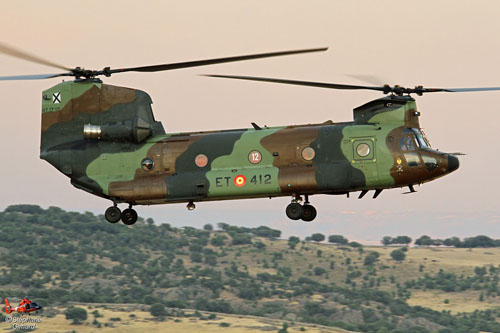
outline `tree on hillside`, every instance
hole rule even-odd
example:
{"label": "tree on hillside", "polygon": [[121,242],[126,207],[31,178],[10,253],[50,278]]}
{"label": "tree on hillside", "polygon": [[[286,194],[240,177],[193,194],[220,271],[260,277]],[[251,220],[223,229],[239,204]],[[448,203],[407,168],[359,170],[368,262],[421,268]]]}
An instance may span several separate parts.
{"label": "tree on hillside", "polygon": [[330,235],[328,239],[328,242],[332,243],[341,244],[346,244],[348,243],[348,239],[347,239],[341,235]]}
{"label": "tree on hillside", "polygon": [[431,245],[436,246],[440,246],[444,245],[444,241],[440,239],[434,239],[433,238],[432,243]]}
{"label": "tree on hillside", "polygon": [[381,243],[385,246],[389,246],[388,245],[392,244],[392,238],[389,236],[384,236],[382,240],[381,239]]}
{"label": "tree on hillside", "polygon": [[212,239],[211,237],[210,243],[214,246],[221,246],[225,245],[225,240],[228,238],[224,235],[215,235]]}
{"label": "tree on hillside", "polygon": [[311,239],[316,242],[320,242],[325,240],[325,236],[323,234],[319,233],[315,233],[311,235]]}
{"label": "tree on hillside", "polygon": [[281,235],[281,231],[279,230],[273,229],[266,226],[260,226],[258,227],[251,230],[251,231],[254,235],[262,237],[273,238],[279,238]]}
{"label": "tree on hillside", "polygon": [[415,241],[415,245],[425,246],[429,246],[432,245],[433,241],[429,236],[425,235],[423,235]]}
{"label": "tree on hillside", "polygon": [[452,246],[457,247],[459,246],[461,242],[459,238],[457,237],[452,237],[444,240],[443,244],[446,246]]}
{"label": "tree on hillside", "polygon": [[205,231],[211,231],[213,230],[213,226],[210,224],[205,224],[203,228]]}
{"label": "tree on hillside", "polygon": [[392,239],[392,244],[396,244],[401,245],[401,244],[406,245],[411,243],[412,239],[410,237],[406,236],[397,236],[397,237]]}
{"label": "tree on hillside", "polygon": [[290,249],[295,249],[296,246],[300,241],[299,237],[294,236],[290,236],[288,240],[288,245]]}
{"label": "tree on hillside", "polygon": [[217,223],[217,227],[221,230],[222,230],[226,231],[229,226],[229,224],[221,222],[219,223]]}
{"label": "tree on hillside", "polygon": [[12,205],[6,208],[5,210],[6,214],[8,212],[17,212],[27,214],[42,214],[45,212],[44,211],[41,207],[37,205],[23,204],[20,204],[16,205]]}
{"label": "tree on hillside", "polygon": [[389,236],[384,236],[381,242],[384,246],[393,245],[406,245],[410,244],[412,240],[410,237],[406,236],[398,236],[394,238],[393,238]]}
{"label": "tree on hillside", "polygon": [[477,247],[493,247],[498,246],[494,240],[487,236],[481,235],[479,235],[479,236],[467,238],[463,241],[463,243],[462,247],[476,248]]}

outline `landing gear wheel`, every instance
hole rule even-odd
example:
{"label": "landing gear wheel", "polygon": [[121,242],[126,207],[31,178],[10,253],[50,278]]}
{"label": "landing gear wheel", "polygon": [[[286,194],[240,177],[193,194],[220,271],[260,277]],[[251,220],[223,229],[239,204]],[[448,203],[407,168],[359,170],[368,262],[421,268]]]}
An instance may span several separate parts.
{"label": "landing gear wheel", "polygon": [[138,218],[138,214],[137,213],[134,209],[130,208],[126,208],[121,214],[121,219],[124,224],[128,225],[132,225],[136,222]]}
{"label": "landing gear wheel", "polygon": [[116,223],[120,220],[121,214],[121,212],[119,208],[115,206],[110,206],[112,207],[107,208],[105,212],[105,218],[108,222],[112,223]]}
{"label": "landing gear wheel", "polygon": [[303,214],[303,206],[295,202],[293,202],[289,204],[286,209],[286,213],[287,217],[293,220],[300,220]]}
{"label": "landing gear wheel", "polygon": [[310,222],[314,220],[317,215],[317,212],[313,205],[304,205],[303,207],[303,211],[301,219],[306,222]]}

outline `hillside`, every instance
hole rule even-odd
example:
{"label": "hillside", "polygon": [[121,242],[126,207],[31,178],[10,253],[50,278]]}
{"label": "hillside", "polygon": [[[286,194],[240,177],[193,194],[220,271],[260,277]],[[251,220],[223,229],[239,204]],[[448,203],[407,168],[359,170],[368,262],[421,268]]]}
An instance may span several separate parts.
{"label": "hillside", "polygon": [[[149,306],[143,306],[135,304],[104,304],[82,305],[76,305],[88,312],[88,318],[79,324],[72,324],[72,320],[66,320],[64,313],[67,307],[53,307],[45,311],[45,315],[40,316],[42,322],[35,324],[36,332],[64,333],[73,332],[83,333],[98,332],[123,332],[127,333],[144,332],[163,332],[167,333],[190,332],[233,332],[240,333],[275,332],[283,327],[283,320],[260,317],[231,314],[220,314],[214,315],[208,312],[195,310],[183,310],[159,320],[150,314],[148,310]],[[346,333],[347,331],[338,328],[297,322],[288,325],[288,333],[306,332],[311,333]],[[0,324],[0,329],[9,329],[12,325],[2,320]],[[25,328],[17,331],[26,331]]]}
{"label": "hillside", "polygon": [[[18,205],[9,207],[0,214],[0,296],[31,296],[45,308],[44,315],[48,315],[50,306],[67,306],[72,302],[90,303],[143,304],[146,309],[167,306],[165,317],[178,315],[178,311],[198,310],[237,315],[247,315],[283,320],[291,325],[290,332],[297,328],[294,323],[302,322],[367,332],[463,332],[486,331],[499,332],[500,301],[498,285],[500,270],[500,248],[409,248],[403,261],[395,261],[390,255],[394,247],[355,247],[301,241],[297,243],[277,239],[281,232],[264,227],[248,228],[219,225],[224,230],[199,230],[192,228],[175,228],[167,224],[155,225],[151,218],[131,226],[108,224],[102,217],[87,213],[67,212],[55,207],[44,210],[37,206]],[[223,331],[235,330],[235,325],[227,327],[216,327]],[[163,323],[170,326],[171,319]]]}

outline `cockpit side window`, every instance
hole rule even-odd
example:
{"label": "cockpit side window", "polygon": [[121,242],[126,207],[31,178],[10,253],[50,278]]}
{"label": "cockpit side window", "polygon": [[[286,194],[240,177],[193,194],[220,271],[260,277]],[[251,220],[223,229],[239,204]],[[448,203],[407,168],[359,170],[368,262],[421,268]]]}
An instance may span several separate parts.
{"label": "cockpit side window", "polygon": [[405,151],[411,151],[415,150],[415,145],[413,137],[413,135],[403,135],[400,141],[400,145],[402,150]]}

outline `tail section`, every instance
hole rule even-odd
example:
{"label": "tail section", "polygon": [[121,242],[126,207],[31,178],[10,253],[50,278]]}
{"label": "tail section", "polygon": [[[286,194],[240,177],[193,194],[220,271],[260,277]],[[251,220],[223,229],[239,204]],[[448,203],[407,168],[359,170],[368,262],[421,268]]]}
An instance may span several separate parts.
{"label": "tail section", "polygon": [[93,180],[89,180],[86,174],[86,167],[100,155],[119,152],[131,145],[131,150],[137,149],[136,144],[140,144],[152,135],[165,134],[163,127],[160,122],[155,121],[151,106],[152,101],[148,94],[139,90],[102,84],[97,80],[84,80],[77,82],[64,82],[44,91],[42,99],[41,142],[40,157],[48,162],[70,178],[83,189],[87,189],[91,193],[97,194],[102,191]]}
{"label": "tail section", "polygon": [[5,305],[6,303],[5,309],[4,309],[7,314],[9,314],[13,312],[13,310],[11,308],[7,298],[5,300]]}

